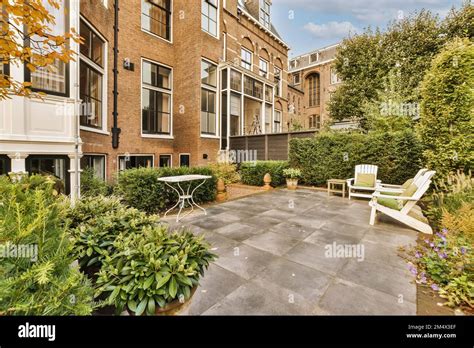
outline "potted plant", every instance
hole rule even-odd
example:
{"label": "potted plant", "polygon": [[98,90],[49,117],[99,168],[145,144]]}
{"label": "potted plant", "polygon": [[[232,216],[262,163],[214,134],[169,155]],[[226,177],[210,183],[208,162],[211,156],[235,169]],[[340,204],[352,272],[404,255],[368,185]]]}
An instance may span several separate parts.
{"label": "potted plant", "polygon": [[283,174],[286,178],[287,188],[291,190],[296,190],[296,189],[298,185],[298,180],[301,176],[301,171],[300,169],[292,168],[288,168],[283,170]]}
{"label": "potted plant", "polygon": [[104,260],[97,281],[99,287],[96,296],[106,293],[108,297],[108,303],[115,305],[117,313],[121,313],[125,310],[131,315],[170,315],[179,313],[187,307],[206,269],[216,256],[209,251],[209,245],[188,231],[181,231],[170,233],[166,227],[161,225],[146,227],[138,233],[120,234],[114,242],[114,252]]}

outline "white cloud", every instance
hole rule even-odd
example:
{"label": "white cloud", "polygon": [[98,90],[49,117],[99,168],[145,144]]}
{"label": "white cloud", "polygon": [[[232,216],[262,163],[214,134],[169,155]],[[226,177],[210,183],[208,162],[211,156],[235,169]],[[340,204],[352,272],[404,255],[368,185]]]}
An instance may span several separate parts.
{"label": "white cloud", "polygon": [[335,21],[331,21],[323,24],[316,24],[312,22],[307,23],[304,27],[307,31],[311,33],[314,37],[318,38],[331,39],[335,39],[339,40],[349,34],[353,34],[359,31],[351,22],[346,21],[340,22]]}

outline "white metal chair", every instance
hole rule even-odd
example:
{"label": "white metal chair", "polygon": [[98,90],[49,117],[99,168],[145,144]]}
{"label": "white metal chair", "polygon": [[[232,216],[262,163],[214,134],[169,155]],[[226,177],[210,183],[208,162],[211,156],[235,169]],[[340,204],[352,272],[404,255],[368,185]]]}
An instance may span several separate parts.
{"label": "white metal chair", "polygon": [[417,173],[414,178],[407,180],[403,185],[399,185],[380,183],[377,184],[377,191],[382,192],[388,192],[399,193],[403,191],[405,189],[412,183],[413,183],[419,179],[424,173],[428,171],[429,170],[425,168],[421,168]]}
{"label": "white metal chair", "polygon": [[431,179],[434,175],[436,171],[428,171],[423,174],[413,183],[401,193],[397,194],[383,194],[377,190],[372,196],[372,198],[369,204],[372,208],[370,219],[370,225],[374,225],[376,217],[377,211],[385,214],[421,232],[428,234],[432,234],[433,232],[431,227],[428,223],[427,219],[422,215],[421,210],[416,204],[428,189],[431,183]]}
{"label": "white metal chair", "polygon": [[[376,165],[363,164],[355,166],[355,177],[347,180],[348,191],[350,200],[352,196],[353,197],[372,198],[372,193],[377,189],[377,185],[382,181],[377,180],[377,174],[378,168]],[[360,184],[361,176],[366,174],[373,175],[373,186],[364,186]],[[361,191],[367,191],[365,192],[359,192]]]}

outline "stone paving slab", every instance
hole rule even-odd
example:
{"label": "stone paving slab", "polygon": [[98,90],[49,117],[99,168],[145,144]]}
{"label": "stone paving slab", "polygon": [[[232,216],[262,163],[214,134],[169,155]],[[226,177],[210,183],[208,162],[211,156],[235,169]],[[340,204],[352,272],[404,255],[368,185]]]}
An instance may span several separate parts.
{"label": "stone paving slab", "polygon": [[[416,243],[417,233],[390,218],[379,216],[375,226],[369,226],[370,208],[366,200],[351,200],[308,189],[289,191],[285,189],[277,189],[208,207],[207,216],[198,211],[176,223],[171,216],[163,219],[173,229],[186,227],[197,235],[203,235],[210,244],[213,252],[219,256],[206,272],[186,314],[217,315],[262,315],[391,314],[416,314],[416,289],[405,261],[398,256],[398,246]],[[332,249],[342,246],[344,254],[339,255]],[[355,252],[357,246],[363,249],[362,257]]]}

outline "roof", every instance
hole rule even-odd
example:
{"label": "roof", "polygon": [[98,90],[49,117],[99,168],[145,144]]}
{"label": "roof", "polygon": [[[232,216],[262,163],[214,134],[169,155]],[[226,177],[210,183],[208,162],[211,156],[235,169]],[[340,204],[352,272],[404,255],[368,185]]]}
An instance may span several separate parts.
{"label": "roof", "polygon": [[340,42],[332,45],[326,46],[292,58],[288,60],[289,66],[289,71],[294,72],[308,68],[328,63],[334,60],[336,56],[338,46],[340,46]]}

